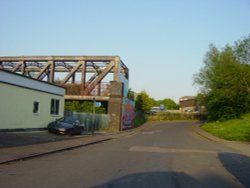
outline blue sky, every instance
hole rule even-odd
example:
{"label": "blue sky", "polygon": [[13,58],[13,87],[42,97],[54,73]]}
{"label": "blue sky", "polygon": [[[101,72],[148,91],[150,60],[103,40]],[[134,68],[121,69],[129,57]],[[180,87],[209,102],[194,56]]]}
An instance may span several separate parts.
{"label": "blue sky", "polygon": [[203,64],[203,58],[208,49],[208,44],[213,43],[220,48],[228,44],[233,45],[235,41],[250,34],[250,0],[209,0],[205,1],[195,0],[81,0],[0,0],[0,19],[1,23],[0,36],[0,56],[51,55],[119,55],[130,70],[130,87],[137,92],[144,90],[152,97],[156,99],[171,98],[176,101],[183,95],[196,95],[198,88],[193,85],[193,74],[197,73]]}

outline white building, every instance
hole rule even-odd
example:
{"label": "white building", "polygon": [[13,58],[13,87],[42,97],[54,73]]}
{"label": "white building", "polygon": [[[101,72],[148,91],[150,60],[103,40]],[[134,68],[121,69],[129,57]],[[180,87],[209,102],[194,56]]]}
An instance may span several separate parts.
{"label": "white building", "polygon": [[34,79],[18,74],[2,70],[0,70],[0,130],[23,129],[35,129],[46,128],[48,123],[53,121],[63,116],[64,110],[64,98],[65,88]]}

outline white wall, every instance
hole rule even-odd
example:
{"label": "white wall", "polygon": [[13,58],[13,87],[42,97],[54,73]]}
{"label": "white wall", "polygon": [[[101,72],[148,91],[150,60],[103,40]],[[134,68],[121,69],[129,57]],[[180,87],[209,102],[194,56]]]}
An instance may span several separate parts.
{"label": "white wall", "polygon": [[[48,123],[54,120],[63,116],[64,110],[64,100],[63,96],[60,96],[46,93],[33,90],[15,86],[3,83],[0,83],[0,129],[16,129],[39,128],[46,128]],[[60,100],[59,115],[50,115],[51,98]],[[39,102],[39,113],[34,115],[33,111],[33,102],[35,101]]]}

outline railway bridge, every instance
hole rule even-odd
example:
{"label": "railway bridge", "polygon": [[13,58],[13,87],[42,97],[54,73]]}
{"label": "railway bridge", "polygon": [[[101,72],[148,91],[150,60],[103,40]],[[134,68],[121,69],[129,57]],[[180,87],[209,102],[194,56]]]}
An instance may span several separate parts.
{"label": "railway bridge", "polygon": [[108,112],[113,118],[111,122],[115,128],[120,130],[125,127],[122,122],[123,110],[124,102],[127,99],[129,79],[129,70],[120,58],[119,56],[21,56],[17,57],[13,56],[14,57],[0,57],[0,69],[6,70],[31,77],[36,79],[65,87],[66,91],[65,96],[65,101],[71,101],[75,100],[80,101],[91,101],[94,99],[105,104]]}

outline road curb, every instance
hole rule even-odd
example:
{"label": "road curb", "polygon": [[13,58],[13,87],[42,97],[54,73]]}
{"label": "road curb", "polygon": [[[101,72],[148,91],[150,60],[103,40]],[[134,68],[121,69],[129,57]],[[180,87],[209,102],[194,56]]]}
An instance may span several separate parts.
{"label": "road curb", "polygon": [[107,141],[112,140],[112,137],[108,137],[103,139],[92,141],[82,144],[78,144],[73,146],[68,146],[63,148],[57,149],[53,149],[48,151],[37,153],[21,156],[10,159],[0,161],[0,164],[6,164],[23,160],[25,160],[40,157],[42,156],[51,154],[60,152],[74,149],[82,147],[96,144]]}

